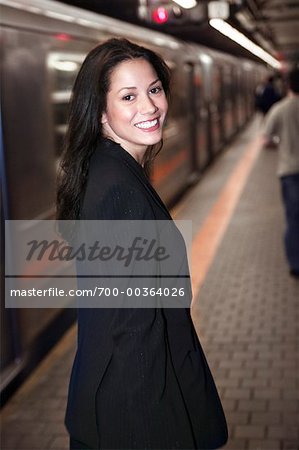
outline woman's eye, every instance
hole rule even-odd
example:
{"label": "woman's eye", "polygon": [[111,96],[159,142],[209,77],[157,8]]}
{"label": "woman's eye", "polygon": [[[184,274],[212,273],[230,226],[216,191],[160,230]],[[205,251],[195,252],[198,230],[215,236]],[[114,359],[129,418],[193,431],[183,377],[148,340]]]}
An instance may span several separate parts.
{"label": "woman's eye", "polygon": [[135,97],[133,95],[129,94],[125,96],[122,98],[122,99],[126,101],[130,101]]}
{"label": "woman's eye", "polygon": [[162,91],[162,87],[158,86],[154,87],[150,90],[150,93],[155,94],[156,94]]}

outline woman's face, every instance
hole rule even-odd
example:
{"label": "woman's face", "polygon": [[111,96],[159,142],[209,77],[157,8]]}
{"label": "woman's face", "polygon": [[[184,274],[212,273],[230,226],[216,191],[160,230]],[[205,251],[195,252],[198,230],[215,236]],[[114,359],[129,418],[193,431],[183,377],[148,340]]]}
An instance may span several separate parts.
{"label": "woman's face", "polygon": [[123,62],[116,66],[111,75],[110,82],[110,89],[107,95],[107,108],[102,117],[103,132],[104,136],[112,139],[119,144],[134,157],[137,161],[141,163],[144,154],[148,146],[158,143],[162,137],[162,129],[168,107],[166,96],[162,86],[162,84],[150,63],[143,59],[136,59]]}

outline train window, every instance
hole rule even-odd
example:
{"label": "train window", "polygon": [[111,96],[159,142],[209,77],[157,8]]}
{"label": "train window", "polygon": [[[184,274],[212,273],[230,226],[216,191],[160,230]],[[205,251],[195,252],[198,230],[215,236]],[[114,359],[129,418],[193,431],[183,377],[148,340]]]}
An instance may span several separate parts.
{"label": "train window", "polygon": [[180,74],[177,69],[176,65],[167,61],[168,66],[170,67],[171,75],[171,84],[170,88],[171,92],[169,106],[168,117],[169,119],[179,117],[181,113],[185,100],[184,98],[187,94],[183,88],[184,85],[183,80],[181,80]]}
{"label": "train window", "polygon": [[213,78],[212,87],[212,97],[213,101],[217,104],[220,104],[221,100],[222,85],[221,78],[221,72],[219,68],[215,66],[213,72],[212,80]]}
{"label": "train window", "polygon": [[79,53],[56,52],[58,51],[49,53],[47,61],[47,64],[51,80],[51,102],[52,106],[55,135],[55,142],[56,156],[59,157],[61,153],[63,139],[66,129],[68,106],[72,89],[76,76],[85,57],[85,54]]}
{"label": "train window", "polygon": [[225,66],[223,72],[223,100],[226,102],[230,102],[232,97],[232,92],[233,88],[232,83],[232,74],[231,67],[229,66]]}
{"label": "train window", "polygon": [[202,66],[198,64],[196,64],[194,68],[193,78],[193,82],[195,89],[194,88],[195,96],[196,108],[198,109],[202,106],[204,98],[203,99],[204,87],[204,75]]}

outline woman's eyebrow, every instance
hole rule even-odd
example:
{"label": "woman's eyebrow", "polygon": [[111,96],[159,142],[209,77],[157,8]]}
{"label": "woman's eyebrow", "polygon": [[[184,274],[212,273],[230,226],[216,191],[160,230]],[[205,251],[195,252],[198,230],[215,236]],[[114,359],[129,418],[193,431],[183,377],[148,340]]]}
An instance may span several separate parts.
{"label": "woman's eyebrow", "polygon": [[[123,90],[127,90],[126,89],[128,90],[137,89],[137,87],[131,86],[127,87],[123,87],[117,91],[118,93]],[[159,81],[161,80],[158,77],[157,79],[150,83],[149,86],[149,87],[153,85]]]}
{"label": "woman's eyebrow", "polygon": [[119,89],[118,93],[119,92],[126,89],[128,90],[137,89],[137,88],[133,86],[131,87],[124,87],[120,89]]}
{"label": "woman's eyebrow", "polygon": [[151,86],[161,80],[158,78],[157,79],[152,82],[151,82],[149,86]]}

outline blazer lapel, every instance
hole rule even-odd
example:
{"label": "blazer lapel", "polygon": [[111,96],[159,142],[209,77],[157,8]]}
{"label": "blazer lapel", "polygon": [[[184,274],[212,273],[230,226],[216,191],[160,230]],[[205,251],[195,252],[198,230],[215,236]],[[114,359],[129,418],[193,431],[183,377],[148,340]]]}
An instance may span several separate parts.
{"label": "blazer lapel", "polygon": [[[139,170],[135,170],[135,168],[127,163],[128,166],[140,181],[151,196],[151,197],[155,202],[163,211],[170,220],[172,220],[172,219],[169,212],[161,199],[158,194],[152,186],[148,179],[144,173],[142,167],[141,169],[141,173]],[[138,164],[137,161],[136,164]]]}
{"label": "blazer lapel", "polygon": [[[164,204],[162,200],[154,189],[146,176],[142,167],[131,155],[118,144],[108,139],[103,139],[104,144],[105,142],[105,147],[109,149],[110,154],[122,160],[132,172],[139,180],[155,202],[163,211],[166,215],[169,220],[173,220],[168,210]],[[113,153],[110,151],[113,150]]]}

